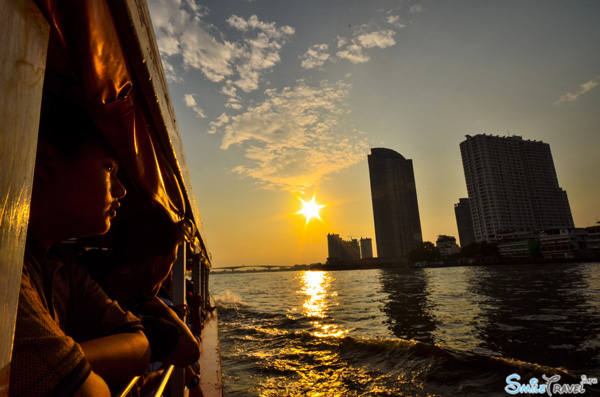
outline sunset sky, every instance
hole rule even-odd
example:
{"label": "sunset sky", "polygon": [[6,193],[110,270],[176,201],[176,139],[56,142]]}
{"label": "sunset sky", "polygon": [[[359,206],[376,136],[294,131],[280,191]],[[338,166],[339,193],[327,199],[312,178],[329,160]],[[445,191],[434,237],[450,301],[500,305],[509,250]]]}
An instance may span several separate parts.
{"label": "sunset sky", "polygon": [[[368,0],[239,1],[149,0],[151,14],[183,142],[192,182],[214,267],[241,265],[291,265],[326,261],[327,253],[326,233],[337,233],[343,238],[371,237],[375,241],[367,159],[371,147],[388,147],[413,160],[424,240],[435,242],[439,233],[458,237],[453,205],[467,195],[459,147],[467,134],[517,135],[550,144],[561,188],[567,191],[576,227],[593,226],[600,218],[600,2],[575,0],[461,1],[386,1]],[[317,204],[327,205],[308,223],[298,211],[314,196]]]}

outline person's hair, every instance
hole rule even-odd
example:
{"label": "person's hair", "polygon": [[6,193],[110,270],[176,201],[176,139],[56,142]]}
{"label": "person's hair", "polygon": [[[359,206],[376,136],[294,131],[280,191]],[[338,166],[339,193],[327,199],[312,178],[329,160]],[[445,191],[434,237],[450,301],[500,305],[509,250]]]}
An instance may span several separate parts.
{"label": "person's hair", "polygon": [[85,110],[71,99],[60,96],[53,93],[49,90],[44,90],[41,109],[39,132],[39,138],[47,142],[60,153],[65,156],[72,156],[76,154],[82,146],[89,143],[100,144],[108,150],[110,150],[107,141],[92,119]]}
{"label": "person's hair", "polygon": [[139,263],[145,260],[167,255],[173,250],[175,246],[183,242],[183,231],[178,223],[174,223],[164,210],[160,209],[155,209],[152,211],[146,211],[124,216],[116,226],[112,241],[112,248],[114,257],[121,265]]}

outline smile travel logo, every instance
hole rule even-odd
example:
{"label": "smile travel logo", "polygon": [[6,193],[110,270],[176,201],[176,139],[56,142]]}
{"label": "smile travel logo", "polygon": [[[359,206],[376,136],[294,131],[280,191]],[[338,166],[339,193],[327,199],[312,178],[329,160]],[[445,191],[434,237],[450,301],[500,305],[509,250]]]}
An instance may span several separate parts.
{"label": "smile travel logo", "polygon": [[570,384],[561,384],[557,382],[560,380],[560,375],[555,375],[548,377],[545,375],[541,375],[545,383],[540,383],[538,379],[534,377],[529,380],[529,383],[521,383],[518,381],[522,378],[517,373],[509,375],[506,379],[507,385],[504,389],[507,393],[512,395],[523,394],[546,394],[550,396],[566,394],[582,394],[586,392],[584,385],[593,385],[598,384],[597,378],[589,378],[585,375],[582,375],[580,383]]}

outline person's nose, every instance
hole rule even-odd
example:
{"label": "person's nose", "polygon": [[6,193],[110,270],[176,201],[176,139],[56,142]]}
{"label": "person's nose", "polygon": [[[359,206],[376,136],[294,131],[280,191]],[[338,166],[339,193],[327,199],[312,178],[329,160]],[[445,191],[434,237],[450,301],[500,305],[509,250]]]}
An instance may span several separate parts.
{"label": "person's nose", "polygon": [[126,190],[124,186],[119,179],[116,174],[113,175],[111,185],[112,189],[111,193],[113,197],[119,199],[125,196],[126,194]]}

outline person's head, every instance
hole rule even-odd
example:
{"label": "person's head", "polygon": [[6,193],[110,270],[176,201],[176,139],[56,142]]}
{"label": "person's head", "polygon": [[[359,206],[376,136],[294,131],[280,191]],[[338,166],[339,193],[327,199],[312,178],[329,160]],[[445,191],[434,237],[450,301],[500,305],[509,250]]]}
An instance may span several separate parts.
{"label": "person's head", "polygon": [[117,176],[119,162],[89,116],[77,106],[45,93],[42,107],[31,209],[30,230],[40,243],[52,245],[67,238],[103,234],[107,232],[119,206],[119,200],[127,193]]}
{"label": "person's head", "polygon": [[120,221],[114,232],[112,246],[113,256],[117,264],[120,276],[131,280],[132,292],[141,292],[145,294],[154,293],[170,273],[174,262],[177,258],[177,251],[179,246],[183,241],[183,232],[178,223],[174,223],[164,210],[158,208],[151,211],[145,211],[127,216]]}

